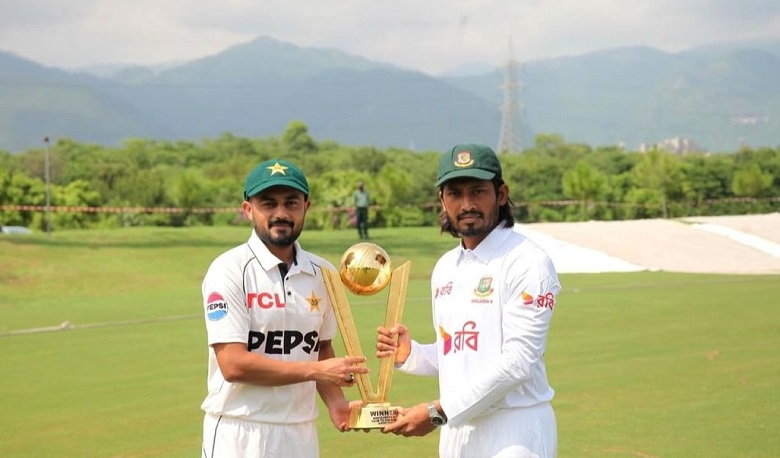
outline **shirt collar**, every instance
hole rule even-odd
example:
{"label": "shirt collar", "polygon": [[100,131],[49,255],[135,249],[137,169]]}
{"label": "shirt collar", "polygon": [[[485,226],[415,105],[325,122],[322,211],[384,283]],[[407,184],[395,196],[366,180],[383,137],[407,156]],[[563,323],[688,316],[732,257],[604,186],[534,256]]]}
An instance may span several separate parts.
{"label": "shirt collar", "polygon": [[[275,268],[282,262],[279,258],[272,254],[265,244],[261,241],[253,229],[248,242],[249,247],[253,253],[263,269],[267,272]],[[314,268],[309,256],[308,252],[304,251],[298,241],[294,241],[296,257],[289,271],[290,274],[301,272],[314,275]]]}
{"label": "shirt collar", "polygon": [[506,227],[501,223],[497,227],[492,230],[476,247],[475,249],[471,250],[464,248],[462,241],[459,245],[458,264],[469,258],[475,258],[486,265],[494,256],[496,252],[500,250],[508,236],[512,233],[513,229]]}

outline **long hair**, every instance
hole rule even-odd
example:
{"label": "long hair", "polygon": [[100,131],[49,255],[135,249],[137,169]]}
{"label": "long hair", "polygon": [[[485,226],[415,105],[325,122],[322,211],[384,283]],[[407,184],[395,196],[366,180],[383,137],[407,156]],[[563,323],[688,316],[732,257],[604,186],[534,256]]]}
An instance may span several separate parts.
{"label": "long hair", "polygon": [[[514,217],[512,211],[514,205],[508,195],[507,197],[507,202],[499,207],[498,216],[497,227],[503,224],[504,227],[514,227]],[[460,236],[451,221],[445,209],[443,207],[439,214],[439,218],[441,233],[446,232],[456,238]],[[499,187],[504,184],[503,179],[495,177],[491,181],[497,198],[498,197],[499,191]],[[443,185],[439,187],[439,195],[441,196],[443,189]]]}

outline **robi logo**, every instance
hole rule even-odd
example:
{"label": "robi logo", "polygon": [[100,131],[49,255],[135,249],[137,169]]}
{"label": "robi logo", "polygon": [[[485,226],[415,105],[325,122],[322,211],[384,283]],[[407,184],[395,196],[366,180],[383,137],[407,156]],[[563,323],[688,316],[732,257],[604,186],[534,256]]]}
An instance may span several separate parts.
{"label": "robi logo", "polygon": [[468,350],[478,351],[479,332],[475,321],[468,321],[463,324],[461,329],[456,331],[451,334],[445,330],[442,326],[439,326],[439,331],[442,341],[442,351],[445,356],[451,353],[455,353]]}
{"label": "robi logo", "polygon": [[251,309],[255,305],[256,305],[263,309],[278,308],[284,308],[285,304],[279,296],[278,294],[273,294],[265,292],[263,293],[248,293],[246,301],[247,308]]}

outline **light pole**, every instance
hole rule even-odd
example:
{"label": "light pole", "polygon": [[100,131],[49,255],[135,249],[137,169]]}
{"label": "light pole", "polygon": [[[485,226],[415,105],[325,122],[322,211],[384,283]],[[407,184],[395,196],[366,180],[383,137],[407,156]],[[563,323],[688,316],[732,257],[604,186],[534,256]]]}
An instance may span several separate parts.
{"label": "light pole", "polygon": [[45,207],[46,229],[47,234],[51,239],[51,216],[50,214],[51,210],[50,206],[51,202],[51,196],[50,169],[49,136],[44,137],[45,149],[45,190],[46,200]]}

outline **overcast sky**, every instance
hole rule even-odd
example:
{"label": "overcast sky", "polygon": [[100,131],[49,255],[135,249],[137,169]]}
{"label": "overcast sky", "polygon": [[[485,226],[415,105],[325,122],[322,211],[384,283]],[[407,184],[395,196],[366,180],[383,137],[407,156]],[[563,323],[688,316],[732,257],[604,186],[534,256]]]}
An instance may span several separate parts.
{"label": "overcast sky", "polygon": [[513,45],[513,59],[524,61],[630,45],[644,45],[675,52],[698,44],[756,38],[780,38],[780,0],[328,0],[0,0],[0,49],[53,67],[71,68],[108,63],[131,63],[145,65],[185,61],[213,54],[259,36],[268,36],[304,47],[333,48],[371,59],[435,74],[472,63],[499,65],[508,58],[510,35]]}

